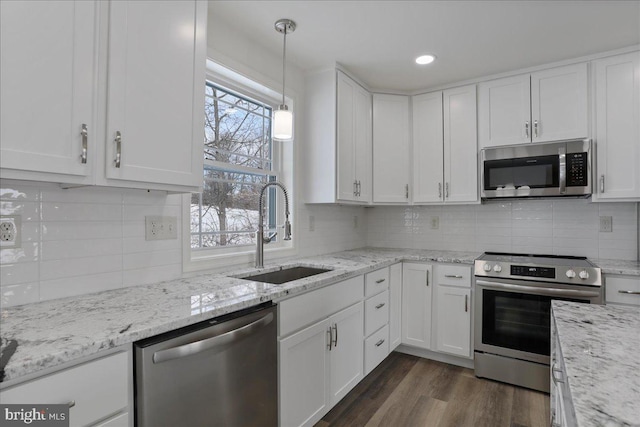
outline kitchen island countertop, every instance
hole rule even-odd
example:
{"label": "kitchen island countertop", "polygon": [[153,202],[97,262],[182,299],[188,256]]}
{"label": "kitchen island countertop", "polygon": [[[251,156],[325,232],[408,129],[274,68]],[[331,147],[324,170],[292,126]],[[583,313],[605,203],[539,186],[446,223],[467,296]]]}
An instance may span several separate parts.
{"label": "kitchen island countertop", "polygon": [[553,301],[552,309],[565,368],[565,379],[568,383],[577,422],[579,427],[612,426],[640,426],[640,308],[609,305],[591,305],[560,301]]}

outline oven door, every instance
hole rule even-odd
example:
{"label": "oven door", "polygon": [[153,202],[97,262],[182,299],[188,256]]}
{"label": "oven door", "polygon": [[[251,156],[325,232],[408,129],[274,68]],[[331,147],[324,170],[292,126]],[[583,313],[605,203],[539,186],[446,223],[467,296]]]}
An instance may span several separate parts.
{"label": "oven door", "polygon": [[598,304],[602,304],[602,290],[598,287],[577,286],[513,280],[476,278],[474,349],[478,351],[540,363],[549,365],[550,345],[550,317],[551,303],[552,299]]}

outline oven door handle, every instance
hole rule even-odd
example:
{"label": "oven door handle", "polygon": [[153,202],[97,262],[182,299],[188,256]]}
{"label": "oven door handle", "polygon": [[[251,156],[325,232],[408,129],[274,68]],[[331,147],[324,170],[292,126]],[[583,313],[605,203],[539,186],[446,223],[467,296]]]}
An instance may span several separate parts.
{"label": "oven door handle", "polygon": [[565,289],[549,288],[529,286],[516,284],[509,284],[480,280],[476,280],[477,285],[488,287],[495,289],[500,289],[524,292],[547,296],[564,297],[586,297],[590,298],[600,296],[599,292]]}

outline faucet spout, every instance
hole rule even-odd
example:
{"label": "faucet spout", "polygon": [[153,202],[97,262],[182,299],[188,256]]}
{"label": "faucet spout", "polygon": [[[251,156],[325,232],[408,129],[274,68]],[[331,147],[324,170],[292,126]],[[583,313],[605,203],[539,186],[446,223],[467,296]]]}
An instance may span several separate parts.
{"label": "faucet spout", "polygon": [[264,205],[264,193],[268,187],[273,186],[280,188],[284,194],[285,202],[285,212],[284,235],[283,240],[291,240],[291,224],[289,220],[289,214],[290,216],[288,193],[286,187],[281,183],[277,181],[272,181],[264,185],[260,191],[259,202],[259,222],[256,237],[256,260],[255,264],[256,268],[262,268],[264,264],[264,244],[270,242],[275,236],[275,234],[267,238],[264,235],[264,215],[263,211]]}

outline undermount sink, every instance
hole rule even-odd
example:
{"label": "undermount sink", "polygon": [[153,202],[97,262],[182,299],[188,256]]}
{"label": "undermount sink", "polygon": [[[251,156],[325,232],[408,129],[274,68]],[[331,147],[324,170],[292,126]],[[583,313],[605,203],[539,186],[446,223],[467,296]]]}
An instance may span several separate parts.
{"label": "undermount sink", "polygon": [[274,284],[281,284],[319,274],[330,271],[330,269],[315,268],[311,267],[298,266],[296,267],[287,268],[276,271],[258,274],[250,276],[242,277],[243,279]]}

